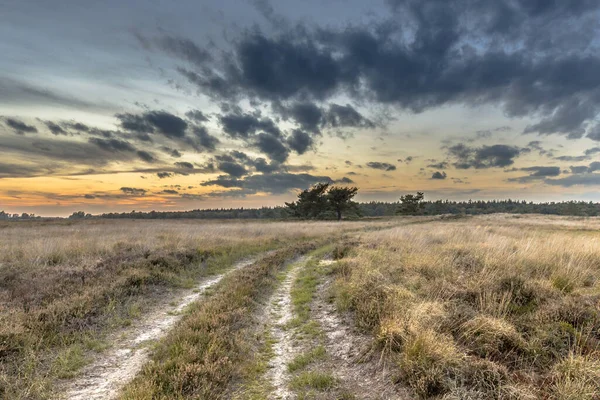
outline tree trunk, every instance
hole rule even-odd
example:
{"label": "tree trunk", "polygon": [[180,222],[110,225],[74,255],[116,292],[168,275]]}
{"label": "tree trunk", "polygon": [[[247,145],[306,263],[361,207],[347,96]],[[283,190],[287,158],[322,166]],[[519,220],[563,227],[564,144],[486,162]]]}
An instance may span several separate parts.
{"label": "tree trunk", "polygon": [[340,209],[338,209],[337,212],[337,219],[339,222],[342,218],[342,213]]}

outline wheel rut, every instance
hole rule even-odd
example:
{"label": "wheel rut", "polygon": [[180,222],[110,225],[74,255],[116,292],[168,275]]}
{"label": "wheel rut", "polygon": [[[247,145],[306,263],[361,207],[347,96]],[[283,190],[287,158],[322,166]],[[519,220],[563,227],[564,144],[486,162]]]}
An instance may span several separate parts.
{"label": "wheel rut", "polygon": [[289,329],[288,324],[293,318],[293,313],[291,293],[292,287],[298,273],[307,261],[307,257],[303,257],[292,264],[280,286],[272,296],[268,304],[266,315],[270,318],[271,332],[271,337],[274,342],[272,349],[272,356],[269,361],[268,370],[266,374],[266,379],[271,385],[273,389],[268,399],[294,399],[295,396],[288,388],[289,375],[287,371],[287,366],[298,350],[294,343],[294,334],[293,330]]}
{"label": "wheel rut", "polygon": [[227,275],[233,271],[247,266],[255,262],[259,258],[255,257],[238,262],[228,272],[202,280],[195,288],[178,291],[176,296],[163,299],[157,304],[141,319],[135,322],[131,327],[111,335],[108,342],[112,343],[110,350],[98,356],[92,363],[88,364],[76,378],[64,383],[60,389],[61,399],[76,400],[92,400],[99,399],[108,400],[116,398],[123,387],[136,376],[150,356],[149,344],[165,336],[170,329],[182,318],[184,309],[202,297],[207,290],[217,284]]}

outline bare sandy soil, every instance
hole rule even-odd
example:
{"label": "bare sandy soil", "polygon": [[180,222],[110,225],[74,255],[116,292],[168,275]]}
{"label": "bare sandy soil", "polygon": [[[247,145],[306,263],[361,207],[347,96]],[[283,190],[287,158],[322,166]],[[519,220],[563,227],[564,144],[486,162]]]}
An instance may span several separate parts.
{"label": "bare sandy soil", "polygon": [[289,375],[287,372],[287,365],[293,358],[297,354],[298,350],[294,344],[293,332],[285,326],[292,319],[293,315],[291,296],[291,289],[297,274],[306,261],[306,258],[301,258],[291,266],[284,280],[278,289],[273,295],[268,304],[266,315],[271,319],[270,324],[272,326],[271,333],[271,337],[275,342],[273,345],[273,356],[269,363],[269,368],[266,378],[272,386],[273,390],[269,398],[272,399],[291,399],[295,398],[293,393],[288,388]]}

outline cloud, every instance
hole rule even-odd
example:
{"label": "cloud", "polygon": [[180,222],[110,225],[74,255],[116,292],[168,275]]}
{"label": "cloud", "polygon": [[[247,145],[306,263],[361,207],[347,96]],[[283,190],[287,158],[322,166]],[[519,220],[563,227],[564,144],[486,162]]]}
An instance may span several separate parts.
{"label": "cloud", "polygon": [[271,134],[274,136],[280,136],[281,132],[274,122],[269,118],[259,118],[251,114],[236,113],[234,114],[221,115],[219,118],[223,131],[233,138],[247,138],[259,131],[263,131]]}
{"label": "cloud", "polygon": [[107,151],[114,152],[119,151],[132,152],[136,151],[135,147],[129,142],[117,139],[110,139],[92,138],[88,138],[89,142],[94,144]]}
{"label": "cloud", "polygon": [[13,129],[17,134],[32,133],[37,133],[38,131],[36,127],[34,126],[28,125],[21,121],[13,118],[6,118],[5,121],[6,125]]}
{"label": "cloud", "polygon": [[170,189],[166,189],[162,191],[159,193],[168,194],[174,195],[179,194],[179,192],[175,190]]}
{"label": "cloud", "polygon": [[458,144],[447,148],[448,156],[454,159],[453,164],[455,168],[461,169],[476,168],[474,169],[495,168],[506,167],[514,164],[514,159],[520,155],[524,150],[514,146],[502,145],[499,144],[490,146],[472,147],[462,144]]}
{"label": "cloud", "polygon": [[562,186],[562,187],[581,186],[587,186],[600,185],[600,174],[596,173],[590,173],[588,174],[578,174],[569,176],[564,178],[556,179],[546,179],[544,182],[549,185]]}
{"label": "cloud", "polygon": [[509,178],[508,181],[513,182],[525,183],[533,181],[545,179],[545,178],[559,176],[561,172],[560,167],[554,166],[533,166],[531,167],[519,168],[518,171],[524,171],[531,172],[530,175],[514,178]]}
{"label": "cloud", "polygon": [[353,180],[347,177],[343,177],[343,178],[338,179],[334,181],[334,183],[345,184],[353,184],[354,182]]}
{"label": "cloud", "polygon": [[44,123],[53,135],[68,135],[68,132],[63,129],[62,127],[55,123],[51,121],[44,121]]}
{"label": "cloud", "polygon": [[142,196],[146,194],[147,192],[147,190],[139,188],[125,187],[121,187],[120,189],[124,194],[129,195]]}
{"label": "cloud", "polygon": [[174,163],[177,167],[185,169],[194,169],[194,167],[192,163],[181,161],[183,162],[176,162]]}
{"label": "cloud", "polygon": [[290,148],[295,151],[299,154],[304,154],[308,149],[312,147],[314,143],[312,137],[307,133],[299,129],[294,129],[290,135],[287,139],[287,143]]}
{"label": "cloud", "polygon": [[[374,21],[367,26],[347,24],[340,28],[290,24],[269,35],[255,29],[243,30],[233,43],[233,48],[219,56],[215,51],[212,58],[203,57],[198,65],[178,69],[201,92],[219,100],[243,98],[268,102],[325,102],[342,95],[418,112],[450,104],[497,104],[510,118],[527,116],[538,119],[524,131],[545,134],[558,133],[574,137],[582,135],[587,125],[600,111],[600,77],[596,72],[600,67],[600,59],[595,51],[600,6],[598,2],[582,0],[576,3],[549,2],[545,3],[508,0],[479,2],[474,0],[439,1],[389,0],[393,14]],[[312,119],[296,118],[302,129],[315,132],[315,108]],[[180,59],[189,60],[186,52],[179,52]]]}
{"label": "cloud", "polygon": [[217,168],[221,171],[224,172],[230,176],[237,178],[239,178],[247,174],[248,172],[244,166],[235,162],[229,161],[222,161],[217,164]]}
{"label": "cloud", "polygon": [[442,161],[444,162],[440,162],[427,165],[428,168],[440,169],[444,169],[448,167],[448,162]]}
{"label": "cloud", "polygon": [[191,110],[185,113],[186,117],[192,120],[200,123],[208,121],[209,119],[205,114],[198,110]]}
{"label": "cloud", "polygon": [[215,151],[216,147],[220,142],[217,138],[209,134],[205,127],[194,127],[193,132],[198,139],[201,147],[210,151]]}
{"label": "cloud", "polygon": [[158,172],[157,175],[159,179],[162,179],[171,177],[174,175],[170,172]]}
{"label": "cloud", "polygon": [[[230,178],[226,176],[221,176],[214,180],[207,181],[201,184],[203,186],[220,186],[226,188],[238,188],[244,190],[243,194],[251,194],[259,192],[263,192],[275,194],[280,194],[288,192],[293,189],[304,189],[318,182],[332,182],[332,178],[325,176],[316,176],[304,173],[300,174],[282,173],[277,173],[273,174],[265,174],[246,176],[244,179]],[[222,195],[227,195],[228,192],[223,192]]]}
{"label": "cloud", "polygon": [[443,180],[447,178],[447,176],[446,172],[442,171],[443,172],[437,171],[433,173],[430,179],[435,180]]}
{"label": "cloud", "polygon": [[364,117],[349,104],[343,106],[336,104],[331,104],[327,113],[325,116],[325,120],[324,125],[332,127],[352,127],[375,128],[375,124]]}
{"label": "cloud", "polygon": [[366,166],[373,169],[377,169],[387,171],[392,171],[396,170],[396,166],[395,165],[384,162],[367,162]]}
{"label": "cloud", "polygon": [[149,163],[153,163],[157,161],[157,160],[154,155],[146,151],[139,150],[137,153],[138,157],[143,161]]}
{"label": "cloud", "polygon": [[267,133],[261,133],[256,135],[254,145],[257,148],[262,152],[267,155],[273,160],[282,163],[286,161],[289,155],[289,149],[282,143],[281,138],[271,134]]}

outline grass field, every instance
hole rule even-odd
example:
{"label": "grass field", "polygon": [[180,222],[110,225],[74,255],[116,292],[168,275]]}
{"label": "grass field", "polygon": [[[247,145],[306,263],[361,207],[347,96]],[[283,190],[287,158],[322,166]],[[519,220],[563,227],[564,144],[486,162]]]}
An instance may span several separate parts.
{"label": "grass field", "polygon": [[[495,215],[468,218],[407,217],[383,220],[341,222],[138,221],[27,222],[0,224],[0,398],[23,399],[75,398],[64,387],[85,379],[86,368],[114,349],[116,340],[140,325],[159,304],[168,305],[214,275],[220,278],[202,296],[180,314],[174,328],[139,348],[149,352],[132,378],[116,385],[121,399],[270,399],[283,392],[292,398],[339,399],[417,398],[462,399],[600,399],[600,219]],[[255,257],[249,266],[231,269],[238,260]]]}

